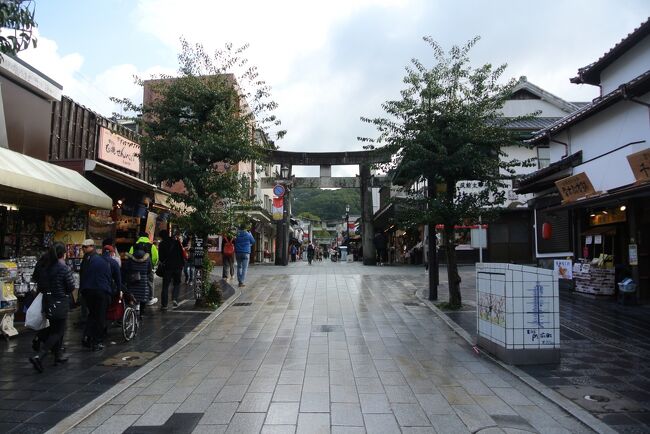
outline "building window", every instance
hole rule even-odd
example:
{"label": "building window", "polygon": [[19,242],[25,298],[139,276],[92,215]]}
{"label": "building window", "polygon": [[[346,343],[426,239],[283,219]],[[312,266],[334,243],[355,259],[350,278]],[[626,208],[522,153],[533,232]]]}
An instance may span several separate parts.
{"label": "building window", "polygon": [[537,148],[538,160],[538,168],[541,169],[548,167],[550,164],[550,148],[548,147],[541,147],[541,146]]}

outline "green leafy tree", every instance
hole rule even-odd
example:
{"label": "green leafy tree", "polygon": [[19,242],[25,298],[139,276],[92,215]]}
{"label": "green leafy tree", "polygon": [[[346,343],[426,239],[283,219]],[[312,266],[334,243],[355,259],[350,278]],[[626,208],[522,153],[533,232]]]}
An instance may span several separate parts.
{"label": "green leafy tree", "polygon": [[36,47],[37,39],[32,36],[33,29],[38,26],[34,19],[35,15],[35,8],[33,0],[0,0],[0,53],[14,55],[23,50],[29,48],[30,44]]}
{"label": "green leafy tree", "polygon": [[355,189],[347,189],[343,188],[335,190],[326,189],[296,188],[291,192],[292,204],[292,213],[299,215],[304,212],[309,212],[318,216],[324,221],[335,220],[340,220],[345,213],[345,209],[346,205],[350,205],[350,215],[360,215],[360,198],[359,191]]}
{"label": "green leafy tree", "polygon": [[315,222],[319,222],[323,220],[319,217],[319,216],[308,211],[302,211],[304,212],[300,212],[297,216],[298,218],[303,219],[309,220]]}
{"label": "green leafy tree", "polygon": [[160,76],[147,82],[136,80],[141,85],[149,84],[153,96],[144,104],[135,104],[127,99],[112,98],[129,112],[140,114],[142,121],[141,156],[145,162],[154,181],[177,187],[171,195],[182,215],[180,223],[196,234],[203,236],[224,231],[233,223],[233,206],[249,202],[252,183],[250,178],[240,176],[236,170],[238,163],[248,161],[261,161],[274,146],[272,141],[262,140],[254,132],[274,133],[276,138],[282,138],[284,131],[277,130],[281,123],[272,113],[278,105],[270,99],[270,87],[259,78],[256,67],[249,65],[243,54],[247,46],[235,49],[229,44],[209,55],[201,44],[192,45],[181,39],[182,49],[178,57],[180,65],[178,77]]}
{"label": "green leafy tree", "polygon": [[[478,217],[494,210],[505,201],[504,178],[514,175],[514,169],[531,163],[507,158],[503,150],[505,146],[522,145],[518,133],[506,128],[513,118],[502,118],[500,111],[517,81],[510,80],[503,84],[499,81],[506,67],[502,65],[495,68],[489,63],[474,69],[470,64],[469,52],[480,38],[474,38],[462,47],[454,46],[447,54],[431,37],[424,37],[432,50],[433,66],[429,67],[417,59],[413,59],[404,79],[405,87],[401,92],[401,98],[385,102],[382,106],[388,116],[361,120],[375,125],[379,133],[376,139],[360,138],[369,149],[382,144],[394,154],[394,160],[382,168],[394,171],[394,182],[408,189],[409,197],[404,205],[406,220],[429,225],[429,234],[435,234],[435,224],[444,224],[443,245],[447,258],[450,308],[461,307],[460,279],[457,266],[454,236],[454,225],[477,222]],[[483,187],[477,191],[459,190],[456,185],[462,180],[479,180]],[[438,273],[430,272],[430,289],[435,284],[434,277]],[[435,248],[432,242],[429,250],[431,259]],[[412,188],[420,184],[427,185],[426,189]]]}

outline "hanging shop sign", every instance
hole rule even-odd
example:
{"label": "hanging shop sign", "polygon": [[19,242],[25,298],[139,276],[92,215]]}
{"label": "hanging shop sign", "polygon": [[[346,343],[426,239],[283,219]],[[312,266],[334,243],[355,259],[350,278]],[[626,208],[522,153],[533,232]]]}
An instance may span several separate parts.
{"label": "hanging shop sign", "polygon": [[98,159],[111,163],[137,173],[140,171],[140,145],[117,134],[103,127],[100,128],[99,142]]}
{"label": "hanging shop sign", "polygon": [[627,156],[628,162],[633,172],[635,178],[637,182],[645,182],[650,181],[650,148],[631,154]]}
{"label": "hanging shop sign", "polygon": [[153,212],[149,211],[147,214],[147,218],[145,226],[145,230],[149,237],[149,239],[152,243],[154,238],[156,227],[157,214]]}
{"label": "hanging shop sign", "polygon": [[283,202],[283,198],[273,198],[272,208],[272,212],[273,220],[282,220],[283,218],[283,213],[284,209]]}
{"label": "hanging shop sign", "polygon": [[582,173],[556,181],[555,183],[563,199],[563,202],[572,202],[585,197],[595,194],[594,188],[587,175],[583,171]]}

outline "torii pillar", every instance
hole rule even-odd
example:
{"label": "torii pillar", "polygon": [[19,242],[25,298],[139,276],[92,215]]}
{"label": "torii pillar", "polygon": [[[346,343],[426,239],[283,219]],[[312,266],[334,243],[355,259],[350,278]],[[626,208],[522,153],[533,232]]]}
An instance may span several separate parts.
{"label": "torii pillar", "polygon": [[371,179],[372,177],[369,164],[361,164],[359,167],[361,189],[361,199],[362,219],[361,217],[362,229],[363,265],[376,265],[376,252],[374,244],[373,204],[372,199],[372,190]]}

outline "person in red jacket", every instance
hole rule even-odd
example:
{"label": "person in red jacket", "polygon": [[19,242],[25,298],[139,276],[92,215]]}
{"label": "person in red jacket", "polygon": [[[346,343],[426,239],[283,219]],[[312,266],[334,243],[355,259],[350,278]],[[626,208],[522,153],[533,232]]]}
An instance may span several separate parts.
{"label": "person in red jacket", "polygon": [[222,257],[223,266],[222,279],[232,279],[234,276],[234,259],[235,255],[234,236],[228,233],[223,233],[223,240]]}

